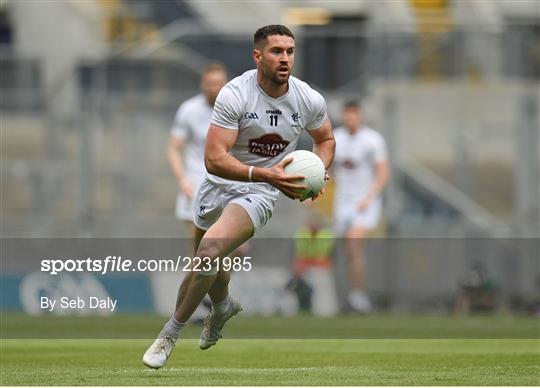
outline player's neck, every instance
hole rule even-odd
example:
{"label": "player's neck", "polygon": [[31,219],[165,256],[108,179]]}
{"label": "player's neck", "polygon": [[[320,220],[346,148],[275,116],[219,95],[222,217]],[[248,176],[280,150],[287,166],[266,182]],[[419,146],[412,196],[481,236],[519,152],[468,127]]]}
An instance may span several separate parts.
{"label": "player's neck", "polygon": [[288,86],[289,88],[288,82],[280,85],[262,76],[262,74],[258,72],[257,77],[257,81],[259,85],[267,95],[273,98],[278,98],[284,95],[288,92]]}
{"label": "player's neck", "polygon": [[358,127],[352,127],[354,128],[348,127],[347,128],[348,132],[352,135],[354,135],[359,131],[361,126],[356,126]]}
{"label": "player's neck", "polygon": [[213,108],[215,103],[215,98],[213,99],[211,99],[207,96],[205,96],[206,103],[211,107]]}

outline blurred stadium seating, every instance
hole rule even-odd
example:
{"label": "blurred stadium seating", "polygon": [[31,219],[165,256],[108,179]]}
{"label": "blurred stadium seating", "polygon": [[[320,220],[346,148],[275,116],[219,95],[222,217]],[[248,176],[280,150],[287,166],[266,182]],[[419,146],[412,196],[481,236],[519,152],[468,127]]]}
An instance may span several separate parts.
{"label": "blurred stadium seating", "polygon": [[[183,101],[198,91],[198,75],[204,64],[217,59],[227,65],[233,76],[253,67],[250,56],[252,32],[263,24],[282,22],[292,25],[298,41],[296,73],[326,95],[331,117],[337,126],[341,102],[352,97],[363,97],[370,123],[388,139],[394,179],[386,194],[386,219],[380,235],[394,237],[540,237],[539,148],[540,12],[538,2],[502,0],[467,2],[444,0],[422,0],[334,2],[301,1],[248,3],[221,2],[126,0],[101,0],[93,2],[64,1],[39,3],[7,1],[0,5],[2,137],[2,233],[4,237],[176,237],[184,232],[172,215],[176,188],[168,169],[164,152],[175,109]],[[262,237],[289,237],[300,223],[301,212],[296,203],[283,199]],[[525,287],[531,293],[537,268],[527,267],[536,261],[525,259],[521,272],[530,274]],[[466,260],[452,271],[455,278],[468,265]],[[320,205],[332,212],[329,198]],[[295,214],[299,224],[289,222]]]}

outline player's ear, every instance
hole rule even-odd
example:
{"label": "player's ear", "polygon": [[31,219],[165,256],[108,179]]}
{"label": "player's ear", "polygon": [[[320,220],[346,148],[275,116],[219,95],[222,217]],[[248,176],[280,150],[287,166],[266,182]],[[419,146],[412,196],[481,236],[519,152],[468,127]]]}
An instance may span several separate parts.
{"label": "player's ear", "polygon": [[256,64],[258,65],[260,61],[261,56],[261,52],[260,50],[255,48],[252,53],[252,57]]}

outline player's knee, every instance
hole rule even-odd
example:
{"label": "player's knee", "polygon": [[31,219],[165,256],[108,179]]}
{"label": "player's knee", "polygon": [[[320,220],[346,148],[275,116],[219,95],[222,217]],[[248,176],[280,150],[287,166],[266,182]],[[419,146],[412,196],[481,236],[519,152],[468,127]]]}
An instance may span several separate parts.
{"label": "player's knee", "polygon": [[199,274],[206,276],[212,276],[217,274],[219,266],[219,264],[217,261],[220,254],[221,246],[219,239],[203,239],[200,244],[195,256],[201,258],[201,266]]}
{"label": "player's knee", "polygon": [[200,243],[196,253],[197,257],[214,259],[219,256],[220,252],[220,243],[218,239],[203,239]]}
{"label": "player's knee", "polygon": [[217,276],[218,270],[218,269],[217,265],[210,265],[212,266],[207,266],[203,268],[198,272],[196,276],[205,277],[213,276]]}
{"label": "player's knee", "polygon": [[349,239],[362,240],[368,237],[369,233],[369,229],[362,227],[354,227],[350,229],[349,229],[346,236]]}

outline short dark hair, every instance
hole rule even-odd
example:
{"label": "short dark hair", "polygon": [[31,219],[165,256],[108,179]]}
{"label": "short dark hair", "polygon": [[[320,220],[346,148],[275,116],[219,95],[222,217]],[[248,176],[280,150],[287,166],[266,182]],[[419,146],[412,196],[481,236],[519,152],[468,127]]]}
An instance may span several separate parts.
{"label": "short dark hair", "polygon": [[359,101],[355,99],[351,100],[349,100],[344,103],[343,108],[344,110],[351,109],[361,109],[361,105]]}
{"label": "short dark hair", "polygon": [[294,39],[294,36],[290,30],[286,26],[280,25],[269,25],[259,28],[255,33],[253,39],[253,44],[255,48],[260,42],[265,41],[268,36],[277,35],[288,36]]}

